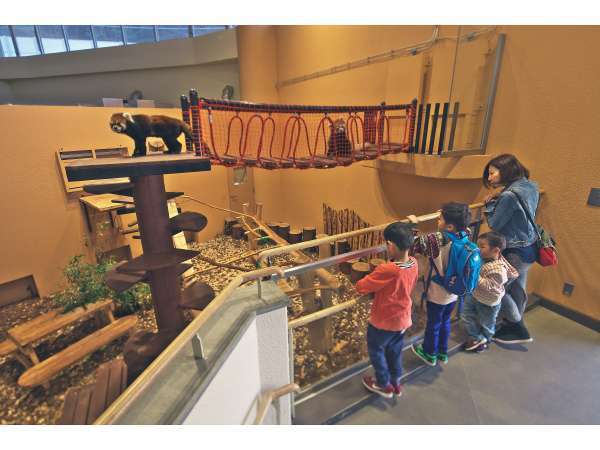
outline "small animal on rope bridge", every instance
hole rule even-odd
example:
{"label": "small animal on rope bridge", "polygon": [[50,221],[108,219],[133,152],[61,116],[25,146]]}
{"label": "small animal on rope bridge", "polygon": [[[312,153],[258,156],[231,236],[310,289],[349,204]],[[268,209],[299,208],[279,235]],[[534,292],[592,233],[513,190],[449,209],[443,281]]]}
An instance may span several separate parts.
{"label": "small animal on rope bridge", "polygon": [[330,126],[330,136],[328,142],[327,157],[334,157],[339,156],[342,157],[352,157],[352,145],[347,135],[346,125],[344,120],[341,118],[334,121]]}

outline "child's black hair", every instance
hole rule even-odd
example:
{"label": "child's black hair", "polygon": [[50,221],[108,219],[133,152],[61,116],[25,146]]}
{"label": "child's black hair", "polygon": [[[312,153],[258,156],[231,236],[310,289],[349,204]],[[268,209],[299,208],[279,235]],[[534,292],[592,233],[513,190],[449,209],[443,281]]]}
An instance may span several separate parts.
{"label": "child's black hair", "polygon": [[470,223],[470,211],[468,205],[463,203],[454,202],[450,202],[442,205],[441,213],[443,217],[446,224],[451,224],[455,226],[457,232],[467,231],[466,230]]}
{"label": "child's black hair", "polygon": [[389,225],[384,229],[383,234],[385,240],[393,243],[397,246],[400,251],[404,251],[410,249],[414,242],[414,235],[412,225],[400,222],[396,222]]}
{"label": "child's black hair", "polygon": [[493,231],[489,231],[480,235],[478,239],[486,240],[491,248],[499,248],[501,252],[504,251],[506,247],[506,240],[504,236],[497,232]]}

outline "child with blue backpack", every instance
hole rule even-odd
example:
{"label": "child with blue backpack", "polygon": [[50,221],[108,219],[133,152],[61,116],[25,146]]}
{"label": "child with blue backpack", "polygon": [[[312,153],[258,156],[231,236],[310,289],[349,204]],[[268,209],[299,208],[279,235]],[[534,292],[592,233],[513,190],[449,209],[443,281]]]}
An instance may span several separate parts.
{"label": "child with blue backpack", "polygon": [[420,254],[429,258],[430,268],[422,298],[427,301],[427,321],[423,344],[412,347],[413,352],[428,365],[435,366],[437,362],[448,363],[448,344],[451,327],[451,314],[459,299],[470,293],[477,285],[481,260],[478,247],[468,239],[467,228],[470,222],[470,211],[467,204],[452,202],[443,204],[438,221],[438,232],[417,236],[412,252]]}

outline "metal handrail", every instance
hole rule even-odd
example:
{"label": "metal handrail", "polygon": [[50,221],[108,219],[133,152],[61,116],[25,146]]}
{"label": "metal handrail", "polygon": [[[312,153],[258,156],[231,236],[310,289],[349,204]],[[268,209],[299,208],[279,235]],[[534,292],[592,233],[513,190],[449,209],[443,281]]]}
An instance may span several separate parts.
{"label": "metal handrail", "polygon": [[258,405],[256,417],[253,425],[261,425],[265,418],[269,407],[273,401],[283,396],[297,392],[300,389],[298,385],[294,383],[291,383],[280,387],[266,392],[260,395]]}
{"label": "metal handrail", "polygon": [[[108,424],[112,423],[123,415],[128,407],[147,390],[151,383],[188,342],[194,338],[202,327],[239,286],[246,282],[256,280],[259,299],[261,295],[261,278],[269,276],[274,280],[287,278],[317,269],[334,265],[350,260],[386,251],[385,244],[342,254],[297,266],[284,269],[278,266],[265,267],[254,271],[242,274],[230,282],[215,298],[165,349],[119,397],[104,412],[95,422],[95,424]],[[273,248],[260,253],[258,261],[259,265],[265,258],[304,249],[354,236],[384,229],[389,223],[291,245]],[[321,319],[349,308],[355,305],[366,297],[359,298],[321,310],[306,316],[288,322],[290,351],[293,352],[293,329]],[[439,218],[440,211],[419,216],[411,216],[399,221],[406,223],[422,223]],[[469,205],[470,209],[481,208],[485,203],[480,202]],[[293,375],[293,354],[290,362],[292,377]]]}
{"label": "metal handrail", "polygon": [[[259,254],[257,262],[259,266],[263,265],[265,259],[294,251],[300,250],[317,246],[360,235],[383,230],[390,224],[398,221],[395,221],[339,234],[315,239],[310,241],[306,241],[286,246],[282,246],[265,250]],[[399,222],[406,223],[422,223],[437,219],[441,215],[439,211],[433,213],[417,216],[408,216],[409,218],[399,220]],[[484,202],[478,202],[469,205],[469,209],[477,209],[484,206]]]}
{"label": "metal handrail", "polygon": [[218,309],[231,295],[236,288],[248,281],[259,280],[263,277],[277,274],[281,275],[283,270],[279,267],[276,266],[257,270],[240,275],[230,282],[215,298],[164,350],[142,373],[104,412],[96,421],[95,424],[109,424],[116,420],[124,414],[128,406],[144,393],[154,379],[191,339],[195,337],[200,329]]}

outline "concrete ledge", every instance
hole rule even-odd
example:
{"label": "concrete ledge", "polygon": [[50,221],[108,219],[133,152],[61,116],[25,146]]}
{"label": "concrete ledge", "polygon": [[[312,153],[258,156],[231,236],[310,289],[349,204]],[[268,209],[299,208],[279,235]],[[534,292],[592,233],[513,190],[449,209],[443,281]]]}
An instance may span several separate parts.
{"label": "concrete ledge", "polygon": [[150,381],[151,386],[127,408],[123,415],[112,424],[142,425],[147,424],[181,424],[199,399],[211,383],[248,328],[258,315],[265,314],[279,308],[286,308],[290,299],[272,282],[263,282],[262,300],[257,297],[257,289],[255,285],[238,289],[199,331],[206,359],[195,359],[191,341],[187,344],[165,369]]}
{"label": "concrete ledge", "polygon": [[398,153],[400,154],[386,155],[375,160],[362,163],[363,166],[369,167],[388,172],[400,174],[407,174],[429,178],[448,179],[480,179],[484,168],[487,163],[492,157],[492,155],[471,155],[441,158],[437,155],[420,154]]}

